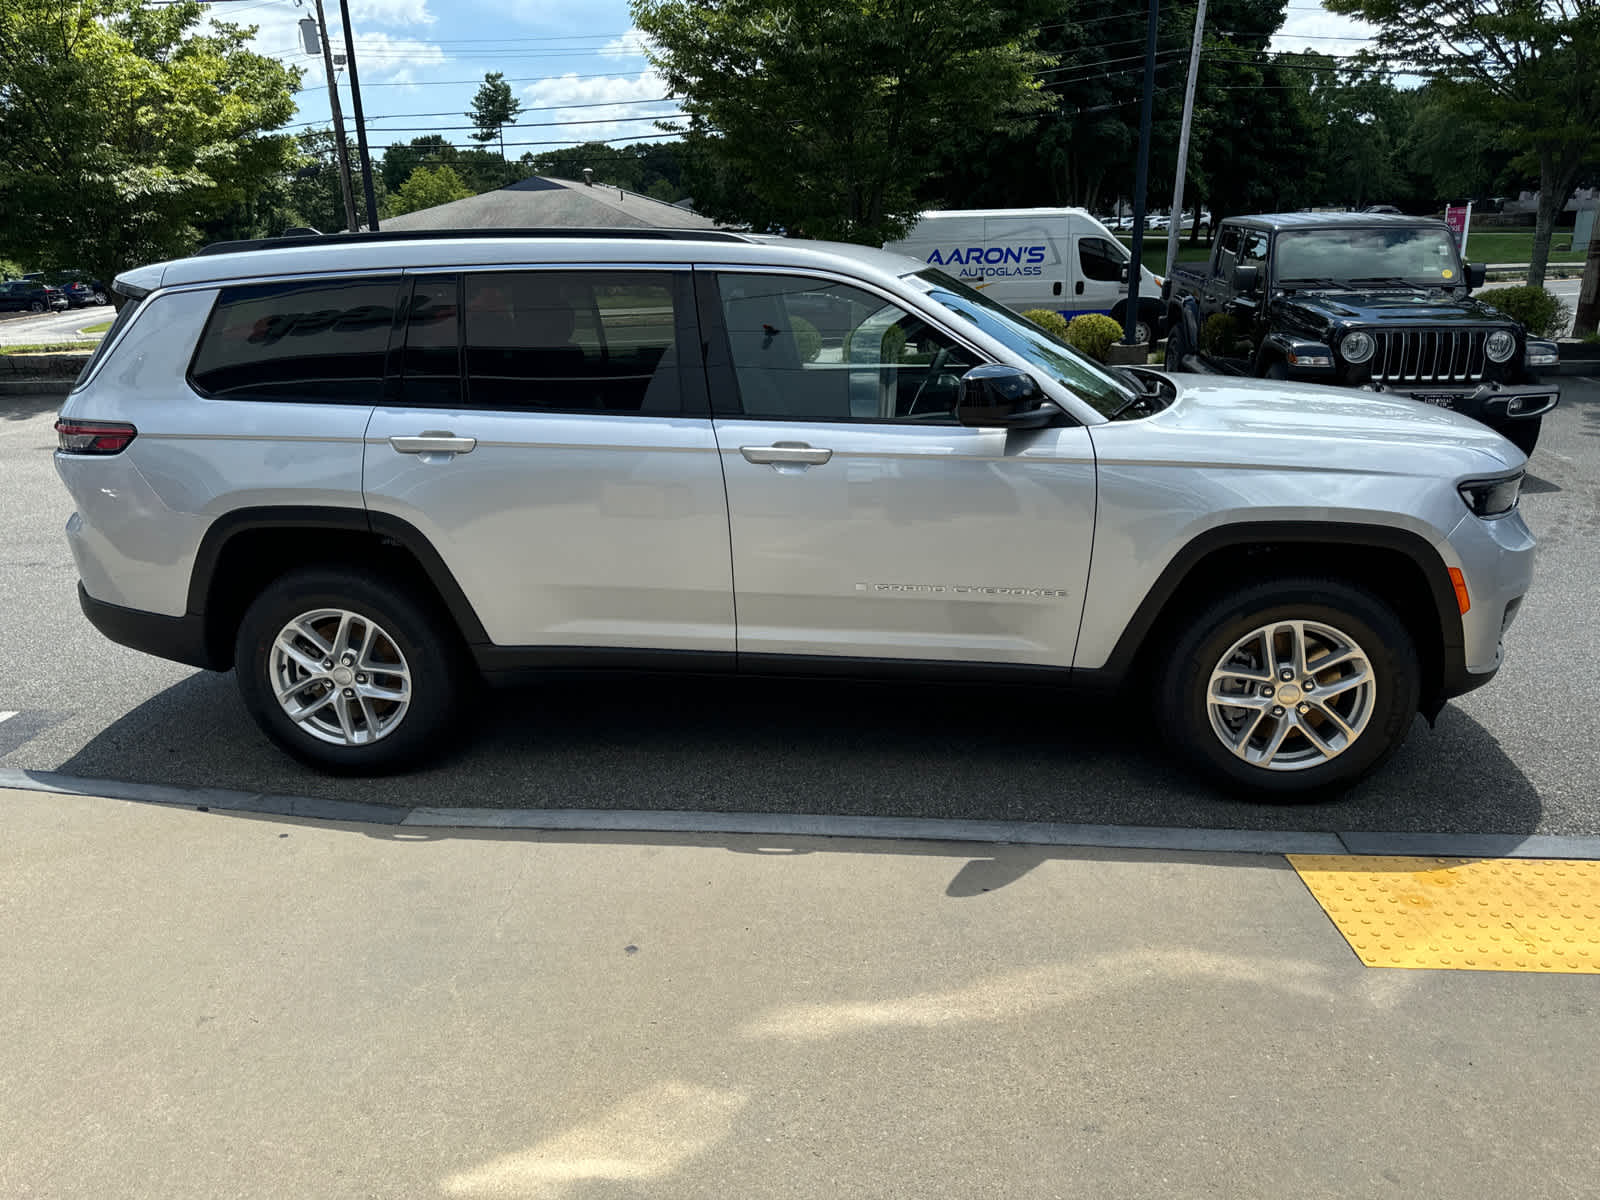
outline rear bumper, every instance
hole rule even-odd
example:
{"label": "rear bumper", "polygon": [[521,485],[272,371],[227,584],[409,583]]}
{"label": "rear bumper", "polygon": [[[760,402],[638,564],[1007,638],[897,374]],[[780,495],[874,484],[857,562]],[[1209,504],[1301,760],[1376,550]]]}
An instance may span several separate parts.
{"label": "rear bumper", "polygon": [[151,655],[210,670],[224,669],[207,646],[204,616],[189,615],[174,617],[124,607],[93,599],[80,581],[78,588],[80,607],[91,624],[113,642]]}

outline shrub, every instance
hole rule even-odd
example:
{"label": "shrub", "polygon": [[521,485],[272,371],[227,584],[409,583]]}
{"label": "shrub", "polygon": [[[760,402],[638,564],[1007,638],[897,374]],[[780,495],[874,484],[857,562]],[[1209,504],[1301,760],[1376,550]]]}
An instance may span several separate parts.
{"label": "shrub", "polygon": [[1479,293],[1477,299],[1523,325],[1530,335],[1538,337],[1554,337],[1563,331],[1572,316],[1571,308],[1558,297],[1543,288],[1524,285]]}
{"label": "shrub", "polygon": [[1124,330],[1114,319],[1101,314],[1083,314],[1072,319],[1066,328],[1065,339],[1069,344],[1095,360],[1104,362],[1111,344],[1121,338]]}
{"label": "shrub", "polygon": [[1230,313],[1215,313],[1206,320],[1200,332],[1200,351],[1207,355],[1230,356],[1234,355],[1244,334],[1237,318]]}
{"label": "shrub", "polygon": [[1067,319],[1060,313],[1052,310],[1035,309],[1026,311],[1021,314],[1025,319],[1037,325],[1055,337],[1066,340],[1068,327]]}
{"label": "shrub", "polygon": [[795,340],[799,357],[802,362],[814,362],[822,349],[822,337],[814,325],[802,318],[791,317],[792,332]]}

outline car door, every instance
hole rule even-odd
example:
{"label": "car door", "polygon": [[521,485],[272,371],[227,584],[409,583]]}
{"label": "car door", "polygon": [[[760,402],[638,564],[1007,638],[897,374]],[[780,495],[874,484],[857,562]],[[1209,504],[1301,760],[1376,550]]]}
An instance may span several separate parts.
{"label": "car door", "polygon": [[726,503],[706,399],[688,270],[631,266],[617,269],[546,269],[416,273],[399,322],[403,332],[392,395],[374,412],[365,443],[365,493],[369,509],[409,522],[429,540],[461,587],[494,645],[525,649],[499,658],[509,665],[564,661],[592,650],[663,651],[723,655],[731,667],[734,632]]}
{"label": "car door", "polygon": [[[718,442],[728,494],[740,662],[806,657],[961,661],[1067,667],[1071,662],[1081,613],[1093,524],[1095,481],[1092,445],[1081,426],[1019,432],[959,426],[953,415],[960,377],[985,357],[914,306],[870,285],[816,273],[728,269],[696,273]],[[821,336],[816,315],[833,314],[824,324],[843,336]]]}
{"label": "car door", "polygon": [[1219,232],[1210,272],[1201,299],[1202,330],[1205,320],[1216,313],[1228,311],[1233,302],[1233,275],[1241,243],[1241,227],[1226,222]]}

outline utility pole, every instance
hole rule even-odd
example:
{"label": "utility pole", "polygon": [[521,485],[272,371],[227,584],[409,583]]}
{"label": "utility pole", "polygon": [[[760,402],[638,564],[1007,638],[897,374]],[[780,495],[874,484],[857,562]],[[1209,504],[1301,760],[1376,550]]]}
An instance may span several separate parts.
{"label": "utility pole", "polygon": [[[348,230],[354,233],[358,228],[354,199],[352,194],[351,171],[332,53],[329,42],[322,0],[314,0],[318,38],[325,66],[329,90],[331,114],[334,125],[339,179]],[[302,31],[308,44],[311,37],[302,22]],[[315,48],[307,44],[307,52],[316,53]]]}
{"label": "utility pole", "polygon": [[350,16],[347,0],[339,0],[345,43],[347,63],[349,68],[353,113],[355,121],[368,227],[374,232],[378,231],[379,225],[369,150],[365,130],[355,49]]}
{"label": "utility pole", "polygon": [[1148,159],[1151,136],[1155,65],[1158,29],[1158,0],[1150,0],[1149,9],[1146,58],[1144,69],[1139,146],[1136,170],[1131,257],[1129,268],[1129,285],[1124,324],[1124,345],[1136,344],[1141,276]]}
{"label": "utility pole", "polygon": [[1174,271],[1181,232],[1181,221],[1188,149],[1207,0],[1198,0],[1181,126],[1172,204],[1171,224],[1169,229],[1165,276],[1170,277]]}

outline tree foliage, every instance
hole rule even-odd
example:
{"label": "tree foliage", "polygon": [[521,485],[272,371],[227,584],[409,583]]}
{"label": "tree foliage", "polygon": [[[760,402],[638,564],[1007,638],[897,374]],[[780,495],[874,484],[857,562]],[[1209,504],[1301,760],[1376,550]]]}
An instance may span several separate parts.
{"label": "tree foliage", "polygon": [[384,211],[384,216],[393,216],[434,207],[474,195],[450,166],[442,165],[435,168],[417,167],[407,178],[401,187],[391,195]]}
{"label": "tree foliage", "polygon": [[1329,9],[1366,20],[1378,27],[1378,53],[1433,75],[1438,96],[1457,113],[1485,122],[1526,164],[1538,166],[1540,197],[1529,282],[1542,287],[1554,223],[1585,163],[1600,154],[1600,0],[1326,0]]}
{"label": "tree foliage", "polygon": [[514,96],[511,86],[504,79],[503,72],[488,72],[475,94],[471,108],[465,115],[477,128],[468,136],[480,143],[486,143],[499,137],[501,141],[501,157],[504,158],[503,126],[514,123],[524,107]]}
{"label": "tree foliage", "polygon": [[919,189],[941,147],[972,144],[1027,118],[1050,103],[1035,74],[1052,63],[1034,48],[1034,27],[1058,6],[1024,0],[718,0],[633,0],[634,21],[652,41],[651,57],[688,115],[684,165],[697,208],[719,218],[811,236],[879,243],[903,233],[919,207]]}
{"label": "tree foliage", "polygon": [[135,264],[188,252],[199,238],[199,226],[242,204],[266,181],[284,173],[296,151],[291,137],[271,133],[292,117],[298,71],[244,49],[249,31],[222,23],[197,31],[203,12],[198,2],[145,6],[134,0],[8,0],[0,9],[0,251],[49,267],[74,267],[107,279]]}

